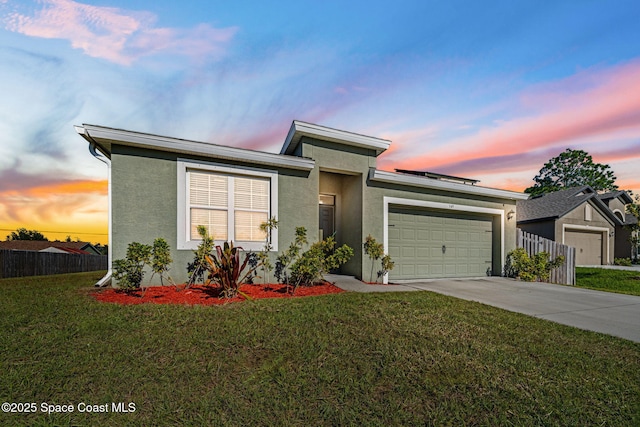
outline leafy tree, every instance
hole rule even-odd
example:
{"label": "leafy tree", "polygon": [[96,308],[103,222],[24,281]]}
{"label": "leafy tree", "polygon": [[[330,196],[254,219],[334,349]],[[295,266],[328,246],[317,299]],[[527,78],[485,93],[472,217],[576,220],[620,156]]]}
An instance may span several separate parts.
{"label": "leafy tree", "polygon": [[35,230],[28,230],[25,228],[19,228],[6,237],[6,240],[20,240],[43,241],[48,241],[48,239],[41,233]]}
{"label": "leafy tree", "polygon": [[586,151],[568,149],[558,156],[553,158],[548,161],[534,178],[535,185],[524,190],[525,192],[534,196],[557,191],[572,187],[583,185],[589,185],[597,191],[614,191],[619,188],[615,184],[616,178],[609,165],[604,164],[594,163],[593,159]]}

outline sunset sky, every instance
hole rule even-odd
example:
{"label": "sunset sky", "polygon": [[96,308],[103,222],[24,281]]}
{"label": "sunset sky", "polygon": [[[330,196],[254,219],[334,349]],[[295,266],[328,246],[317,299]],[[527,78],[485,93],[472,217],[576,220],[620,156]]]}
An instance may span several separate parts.
{"label": "sunset sky", "polygon": [[479,185],[523,191],[546,161],[568,148],[586,150],[598,162],[611,165],[620,188],[640,193],[640,7],[639,1],[367,1],[232,1],[104,0],[81,2],[66,0],[0,0],[0,240],[19,227],[39,230],[51,239],[70,237],[107,244],[107,167],[89,154],[86,141],[76,134],[72,125],[86,123],[274,152],[278,152],[294,119],[392,140],[391,149],[379,158],[379,169],[416,169],[480,179]]}

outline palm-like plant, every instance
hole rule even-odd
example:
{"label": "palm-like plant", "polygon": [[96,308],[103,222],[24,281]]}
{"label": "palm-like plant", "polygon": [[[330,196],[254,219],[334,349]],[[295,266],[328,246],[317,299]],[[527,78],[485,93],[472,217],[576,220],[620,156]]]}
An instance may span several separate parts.
{"label": "palm-like plant", "polygon": [[235,297],[240,292],[239,287],[243,283],[252,281],[258,266],[254,259],[256,255],[250,252],[245,254],[244,260],[241,261],[241,247],[234,247],[233,242],[224,242],[223,247],[216,245],[214,253],[205,256],[206,264],[206,268],[208,271],[207,285],[213,284],[221,288],[221,296],[228,298]]}

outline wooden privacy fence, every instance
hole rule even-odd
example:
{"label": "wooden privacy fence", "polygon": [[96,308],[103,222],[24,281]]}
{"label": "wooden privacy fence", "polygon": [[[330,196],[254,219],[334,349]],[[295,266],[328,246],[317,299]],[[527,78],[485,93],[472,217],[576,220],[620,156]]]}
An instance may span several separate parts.
{"label": "wooden privacy fence", "polygon": [[517,246],[524,248],[528,255],[532,256],[540,252],[548,252],[552,260],[561,255],[565,257],[565,261],[563,265],[551,271],[549,282],[570,285],[575,285],[575,257],[576,251],[574,247],[569,246],[558,243],[552,240],[548,239],[517,229]]}
{"label": "wooden privacy fence", "polygon": [[108,266],[108,256],[86,255],[30,251],[0,250],[0,278],[18,277],[47,275],[102,270],[107,270]]}

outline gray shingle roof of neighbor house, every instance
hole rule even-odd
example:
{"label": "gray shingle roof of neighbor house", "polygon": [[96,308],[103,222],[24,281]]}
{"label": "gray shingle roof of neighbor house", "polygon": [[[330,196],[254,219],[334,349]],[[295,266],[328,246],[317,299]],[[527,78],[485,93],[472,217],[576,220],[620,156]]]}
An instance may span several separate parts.
{"label": "gray shingle roof of neighbor house", "polygon": [[620,190],[618,191],[610,192],[602,194],[601,194],[597,197],[602,200],[606,200],[610,199],[619,198],[626,204],[633,203],[633,200],[629,194],[625,191]]}
{"label": "gray shingle roof of neighbor house", "polygon": [[620,223],[620,221],[602,200],[600,195],[588,185],[584,185],[554,192],[545,194],[541,196],[517,202],[517,222],[520,223],[560,218],[573,210],[586,201],[591,200],[593,204],[615,223]]}

